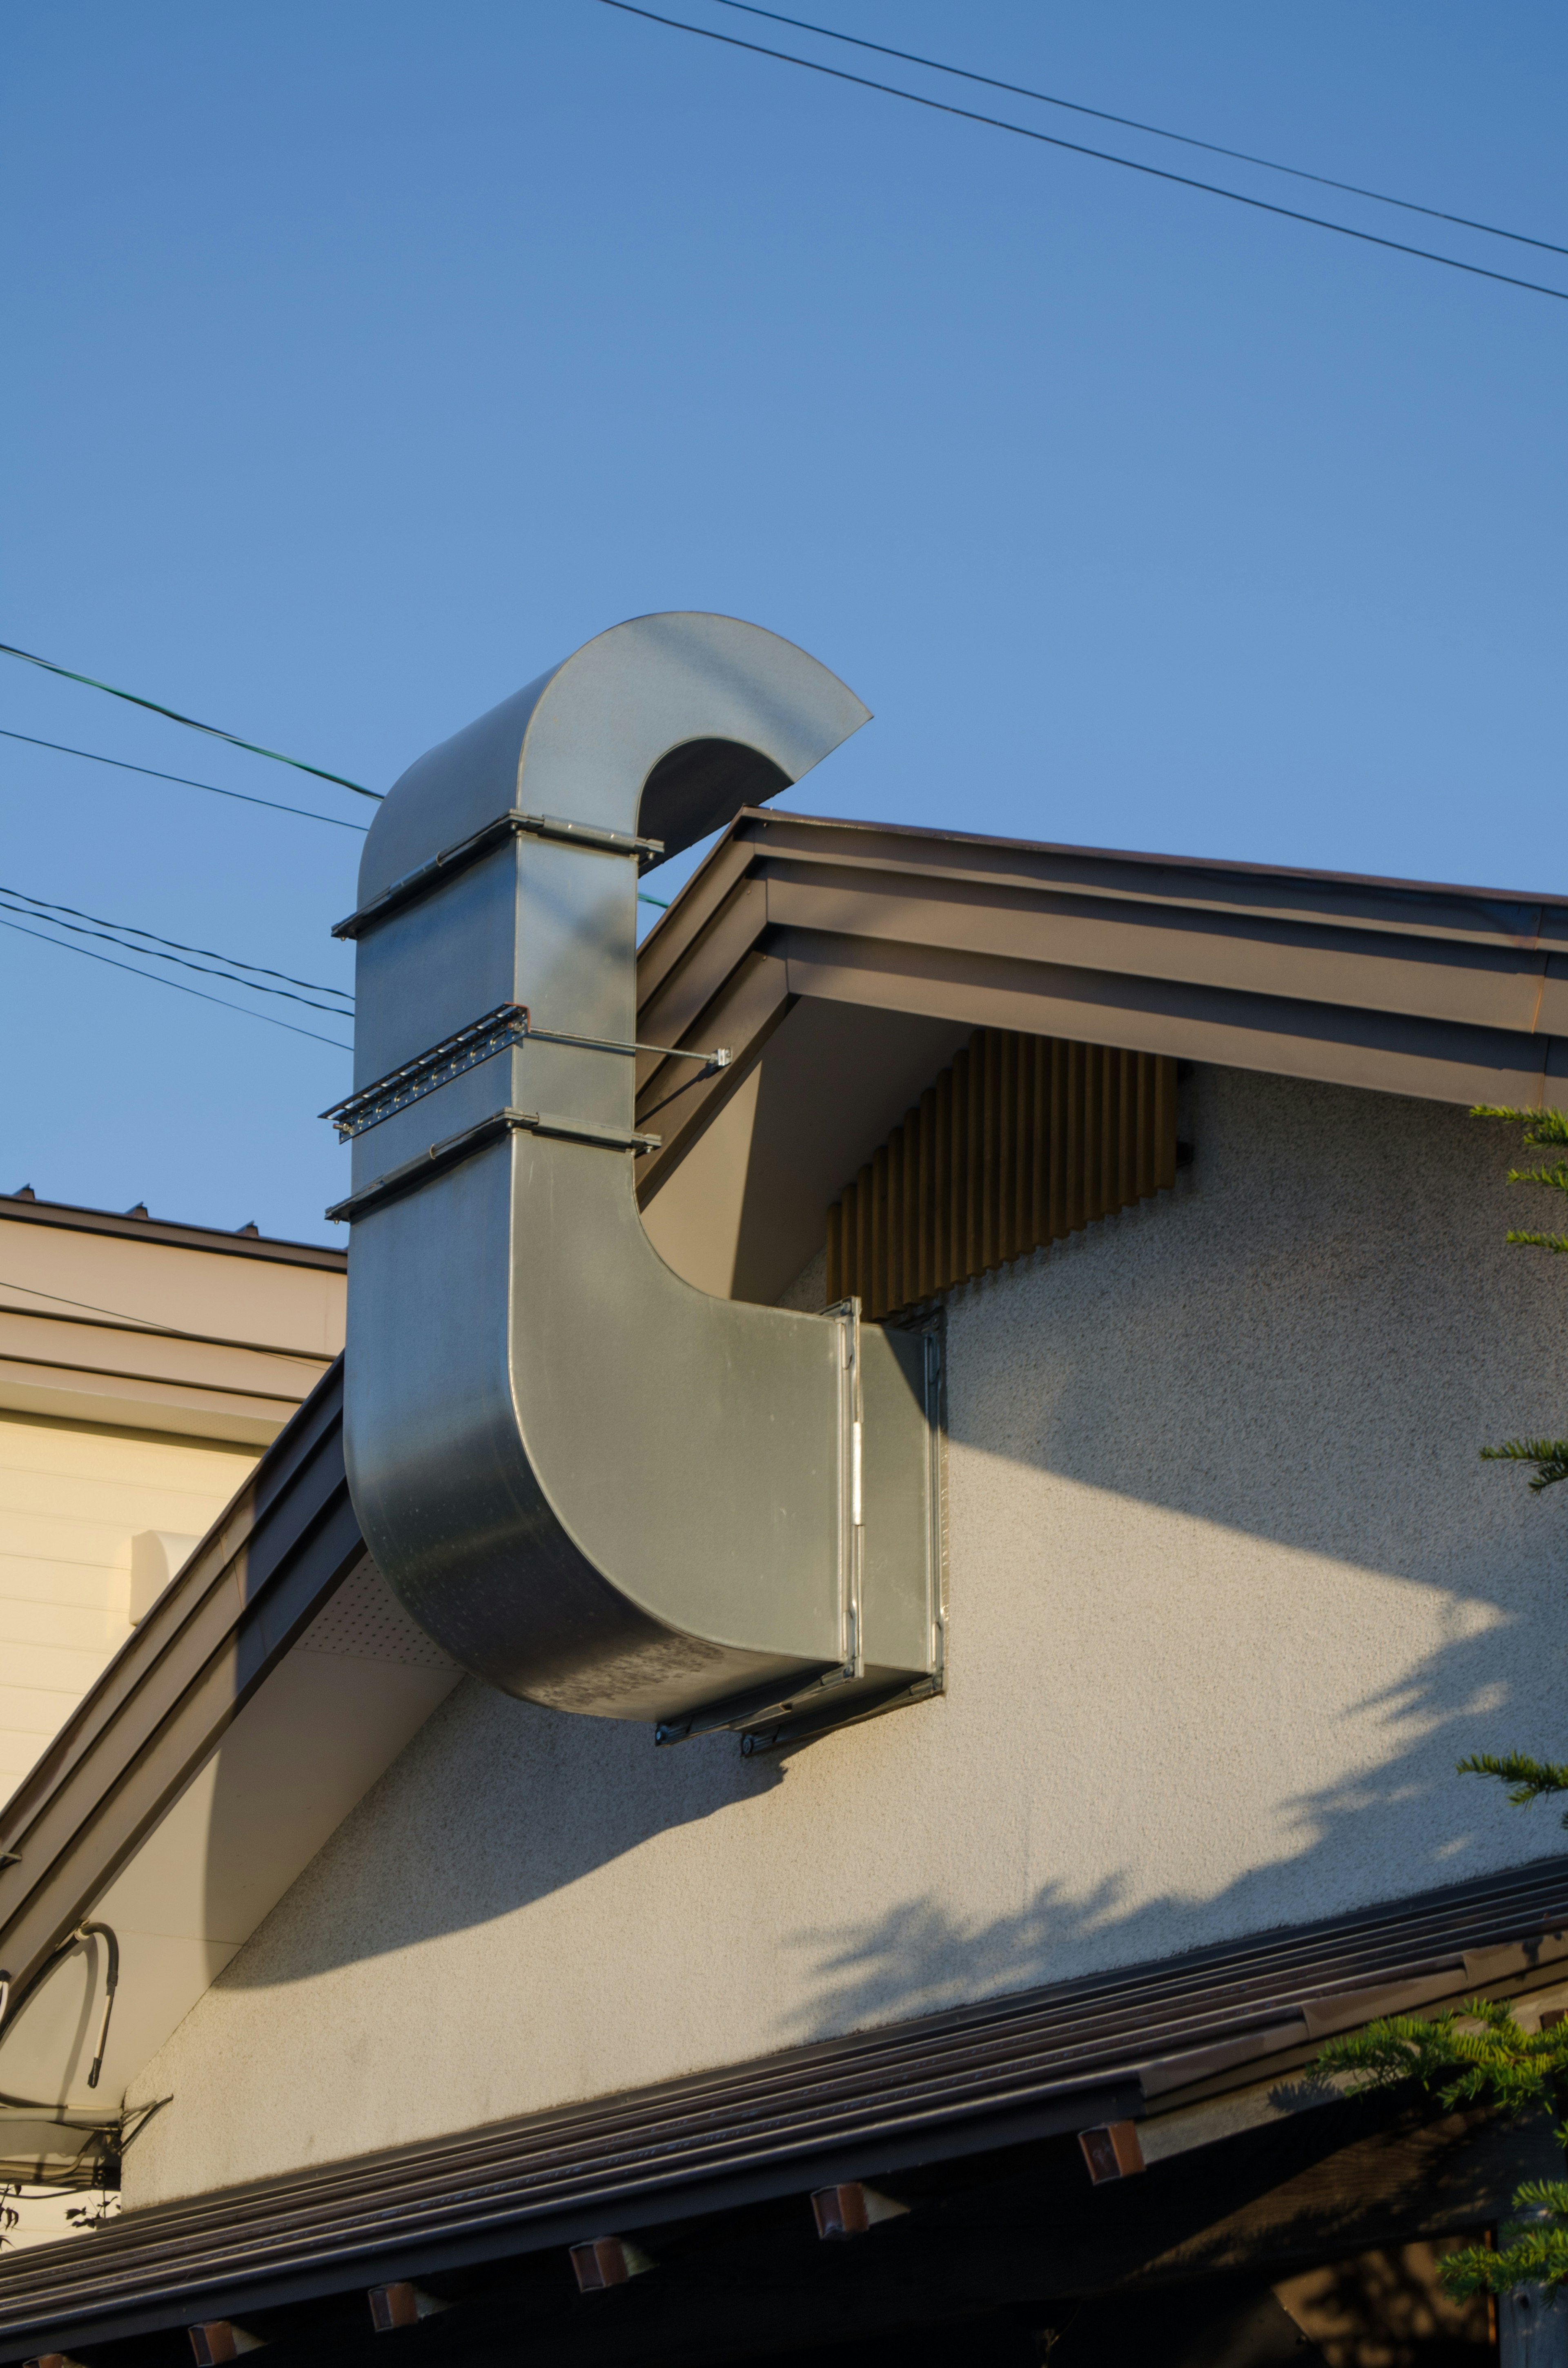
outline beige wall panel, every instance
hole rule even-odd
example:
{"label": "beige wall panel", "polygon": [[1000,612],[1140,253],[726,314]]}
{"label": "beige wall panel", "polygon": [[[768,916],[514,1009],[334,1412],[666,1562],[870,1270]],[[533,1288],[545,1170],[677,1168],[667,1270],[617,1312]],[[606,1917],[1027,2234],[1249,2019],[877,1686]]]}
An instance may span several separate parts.
{"label": "beige wall panel", "polygon": [[[25,1648],[51,1647],[87,1654],[99,1658],[124,1639],[124,1617],[98,1604],[74,1604],[51,1599],[41,1578],[36,1596],[0,1597],[0,1647]],[[49,1565],[38,1565],[38,1569],[47,1577]]]}
{"label": "beige wall panel", "polygon": [[12,1791],[129,1634],[131,1538],[152,1528],[204,1534],[254,1467],[255,1452],[211,1443],[185,1443],[142,1430],[120,1434],[101,1428],[0,1415],[0,1795]]}
{"label": "beige wall panel", "polygon": [[1502,1183],[1509,1140],[1444,1106],[1214,1068],[1197,1075],[1182,1127],[1198,1154],[1175,1190],[953,1294],[949,1321],[951,1615],[949,1694],[776,1760],[743,1761],[730,1736],[655,1752],[647,1729],[545,1711],[465,1682],[334,1836],[142,2077],[132,2096],[173,2096],[127,2157],[128,2201],[138,2204],[744,2059],[800,2042],[1339,1912],[1523,1861],[1558,1847],[1557,1824],[1452,1772],[1461,1752],[1488,1746],[1561,1755],[1568,1622],[1568,1506],[1477,1460],[1483,1440],[1564,1428],[1568,1265],[1503,1246],[1521,1200]]}

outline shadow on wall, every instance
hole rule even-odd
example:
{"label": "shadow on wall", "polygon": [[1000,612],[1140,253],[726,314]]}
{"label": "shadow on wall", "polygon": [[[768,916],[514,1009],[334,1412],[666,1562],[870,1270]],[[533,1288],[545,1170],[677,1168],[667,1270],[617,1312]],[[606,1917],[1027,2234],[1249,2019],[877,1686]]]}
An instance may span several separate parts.
{"label": "shadow on wall", "polygon": [[[1182,1128],[1199,1147],[1179,1190],[955,1295],[949,1320],[955,1683],[1004,1684],[1000,1657],[977,1672],[983,1639],[965,1633],[964,1541],[994,1523],[993,1565],[1023,1568],[1034,1532],[1057,1531],[1033,1575],[1070,1611],[1071,1634],[1051,1635],[1051,1607],[1019,1597],[1020,1639],[1038,1669],[1030,1708],[1072,1764],[1040,1806],[1062,1821],[1039,1855],[1068,1861],[1067,1828],[1101,1822],[1100,1873],[1035,1883],[1016,1912],[972,1918],[932,1892],[875,1918],[803,1930],[797,2038],[927,2010],[1412,1894],[1565,1848],[1554,1808],[1511,1809],[1497,1787],[1453,1772],[1469,1751],[1512,1747],[1559,1758],[1568,1744],[1561,1668],[1568,1634],[1568,1489],[1533,1498],[1517,1472],[1480,1463],[1480,1443],[1521,1431],[1557,1433],[1568,1414],[1568,1264],[1505,1246],[1524,1196],[1503,1181],[1514,1137],[1445,1107],[1213,1069],[1193,1078]],[[1247,1870],[1228,1882],[1163,1884],[1149,1830],[1172,1826],[1249,1835]],[[1280,1772],[1313,1759],[1346,1772],[1295,1787]]]}
{"label": "shadow on wall", "polygon": [[[779,1873],[778,1925],[799,1955],[798,2008],[780,2042],[926,2011],[1420,1890],[1562,1847],[1552,1811],[1518,1812],[1451,1770],[1465,1750],[1504,1745],[1557,1753],[1568,1741],[1557,1673],[1568,1631],[1568,1487],[1540,1501],[1475,1454],[1483,1439],[1562,1425],[1568,1393],[1561,1349],[1568,1266],[1503,1247],[1521,1197],[1502,1185],[1509,1139],[1446,1108],[1231,1072],[1204,1071],[1188,1088],[1197,1164],[1178,1190],[954,1295],[949,1326],[954,1640],[951,1696],[815,1748],[856,1755],[855,1787],[900,1788],[933,1872],[930,1889],[858,1920],[801,1925],[799,1833]],[[654,1752],[646,1729],[517,1704],[470,1681],[435,1716],[225,1975],[223,1987],[272,1986],[507,1916],[663,1835],[753,1802],[784,1780],[778,1762],[741,1759],[730,1736]],[[1022,1903],[999,1915],[967,1911],[961,1838],[941,1857],[957,1783],[982,1833],[1034,1816],[1039,1838],[992,1890]],[[1113,1679],[1145,1714],[1068,1748],[1055,1740],[1067,1689],[1085,1697],[1108,1668],[1095,1634],[1051,1638],[1063,1621],[1101,1623]],[[1143,1523],[1142,1593],[1194,1650],[1189,1680],[1136,1605],[1116,1524]],[[1151,1838],[1156,1807],[1170,1833],[1210,1829],[1225,1841],[1207,1871]],[[1225,1625],[1256,1585],[1275,1607],[1253,1617],[1254,1683]],[[1247,1695],[1251,1738],[1242,1749],[1212,1708],[1226,1684]],[[1096,1571],[1056,1524],[1071,1516],[1105,1558]],[[1150,1510],[1182,1517],[1154,1535]],[[1083,1675],[1062,1675],[1070,1640]],[[1236,1570],[1208,1581],[1233,1546]]]}

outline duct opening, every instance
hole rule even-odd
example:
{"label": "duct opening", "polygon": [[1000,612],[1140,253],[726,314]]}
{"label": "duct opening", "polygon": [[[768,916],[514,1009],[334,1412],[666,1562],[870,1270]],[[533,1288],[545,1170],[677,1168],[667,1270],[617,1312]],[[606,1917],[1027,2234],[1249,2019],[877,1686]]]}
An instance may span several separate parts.
{"label": "duct opening", "polygon": [[790,777],[776,762],[756,749],[728,739],[709,737],[691,739],[669,750],[653,767],[643,785],[638,827],[643,836],[663,840],[667,853],[673,855],[728,824],[744,806],[762,804],[790,786]]}

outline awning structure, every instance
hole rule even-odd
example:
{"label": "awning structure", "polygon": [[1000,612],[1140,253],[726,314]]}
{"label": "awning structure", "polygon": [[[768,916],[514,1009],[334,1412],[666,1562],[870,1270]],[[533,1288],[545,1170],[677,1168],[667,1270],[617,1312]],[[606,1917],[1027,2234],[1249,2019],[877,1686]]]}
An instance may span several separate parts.
{"label": "awning structure", "polygon": [[[465,2281],[489,2263],[523,2276],[528,2260],[614,2233],[657,2252],[694,2227],[723,2251],[727,2214],[744,2240],[756,2208],[839,2181],[880,2181],[918,2201],[994,2192],[985,2256],[992,2292],[1070,2293],[1113,2283],[1174,2245],[1186,2268],[1228,2260],[1244,2239],[1226,2221],[1221,2157],[1206,2165],[1207,2203],[1186,2235],[1181,2198],[1195,2192],[1180,2160],[1199,2147],[1274,2146],[1274,2177],[1259,2208],[1277,2257],[1376,2241],[1393,2214],[1408,2233],[1486,2224],[1519,2179],[1553,2167],[1550,2133],[1398,2100],[1344,2099],[1313,2079],[1310,2066],[1324,2037],[1394,2009],[1434,2009],[1466,1995],[1517,1996],[1527,2025],[1568,2000],[1568,1857],[1352,1917],[1024,1993],[688,2078],[129,2214],[85,2244],[42,2248],[0,2266],[0,2362],[218,2318],[243,2321],[347,2294],[367,2339],[364,2290],[396,2280]],[[1125,2211],[1090,2185],[1078,2135],[1108,2123],[1131,2123],[1147,2172]],[[963,2222],[950,2203],[914,2238],[930,2258]],[[1028,2207],[1017,2258],[995,2243],[994,2214]],[[621,2317],[621,2344],[569,2357],[636,2358],[639,2323]],[[462,2316],[452,2316],[453,2357],[467,2357]],[[1248,2156],[1237,2188],[1256,2196],[1256,2165]],[[1055,2192],[1054,2219],[1040,2216],[1040,2182]],[[663,2309],[652,2278],[638,2308]],[[554,2332],[547,2284],[540,2333]]]}

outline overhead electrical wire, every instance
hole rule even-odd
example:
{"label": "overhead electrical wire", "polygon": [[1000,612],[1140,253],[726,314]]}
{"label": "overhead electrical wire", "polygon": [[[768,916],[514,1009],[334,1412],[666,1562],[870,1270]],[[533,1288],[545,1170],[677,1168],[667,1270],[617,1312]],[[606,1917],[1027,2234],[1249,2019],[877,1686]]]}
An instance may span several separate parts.
{"label": "overhead electrical wire", "polygon": [[63,951],[102,962],[142,979],[185,994],[323,1043],[347,1053],[354,1048],[339,1040],[330,1039],[267,1013],[232,1004],[228,1000],[121,962],[86,947],[75,945],[28,928],[17,919],[0,916],[0,928],[7,928]]}
{"label": "overhead electrical wire", "polygon": [[1554,254],[1568,256],[1567,246],[1307,170],[1040,91],[756,6],[754,0],[720,0],[718,5],[939,73],[1331,188]]}
{"label": "overhead electrical wire", "polygon": [[75,936],[91,937],[126,951],[131,951],[229,983],[246,989],[293,1001],[328,1015],[351,1020],[353,1014],[336,1005],[323,1003],[284,988],[267,986],[239,976],[235,973],[125,941],[123,938],[105,930],[92,928],[19,904],[7,903],[0,895],[0,911],[45,924],[49,928],[65,930]]}
{"label": "overhead electrical wire", "polygon": [[[223,976],[238,972],[256,973],[259,977],[281,980],[290,987],[304,987],[315,993],[336,996],[351,1006],[354,998],[348,991],[311,982],[210,950],[170,940],[132,925],[120,924],[34,896],[0,882],[0,895],[17,899],[19,905],[36,909],[28,916],[51,919],[54,915],[69,915],[76,922],[95,923],[98,928],[116,933],[116,939],[126,937],[146,939],[150,948],[167,948],[172,955],[199,954],[224,966]],[[283,989],[256,986],[254,991],[278,993]],[[249,980],[235,977],[232,983],[249,985]],[[131,946],[126,950],[142,951],[142,946]],[[70,926],[62,920],[58,926]]]}
{"label": "overhead electrical wire", "polygon": [[[106,1307],[97,1303],[85,1303],[0,1276],[0,1289],[10,1289],[50,1301],[54,1305],[75,1309],[93,1318],[109,1318],[113,1325],[159,1338],[246,1350],[326,1366],[335,1361],[335,1355],[220,1336],[200,1335],[159,1324],[151,1319]],[[51,1317],[47,1311],[16,1307],[0,1302],[0,1312],[37,1316],[45,1321],[77,1321],[76,1317]]]}
{"label": "overhead electrical wire", "polygon": [[95,752],[90,752],[0,726],[0,736],[185,786],[188,786],[233,800],[332,825],[363,835],[370,827],[311,810],[303,809],[153,768]]}
{"label": "overhead electrical wire", "polygon": [[95,689],[251,753],[283,763],[380,803],[382,795],[344,777],[248,741],[222,729],[203,723],[161,703],[88,677],[13,645],[0,643],[0,652],[68,679]]}
{"label": "overhead electrical wire", "polygon": [[1275,217],[1329,231],[1357,241],[1566,302],[1568,290],[1536,282],[1333,221],[1154,165],[893,85],[835,66],[660,14],[629,0],[600,0],[600,4],[647,21],[800,68],[1074,154],[1110,164],[1161,181],[1227,199]]}

